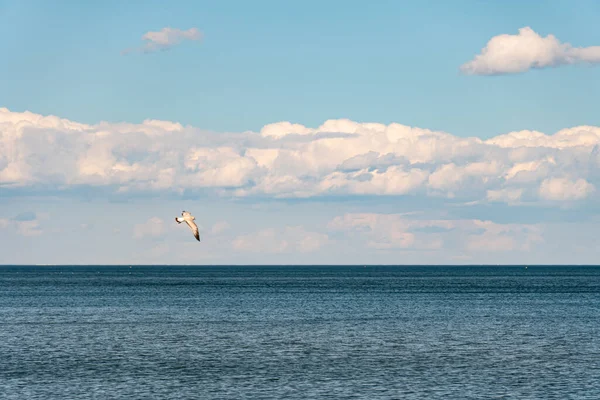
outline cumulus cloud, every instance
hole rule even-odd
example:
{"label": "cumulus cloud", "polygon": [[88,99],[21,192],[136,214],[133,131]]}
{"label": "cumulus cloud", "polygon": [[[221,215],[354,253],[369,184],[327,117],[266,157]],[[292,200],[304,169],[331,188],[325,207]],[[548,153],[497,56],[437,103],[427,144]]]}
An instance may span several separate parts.
{"label": "cumulus cloud", "polygon": [[[283,122],[268,125],[258,132],[221,133],[207,131],[169,121],[146,120],[139,124],[115,123],[83,124],[53,116],[43,116],[29,112],[19,113],[0,107],[0,186],[7,195],[13,190],[68,190],[80,187],[101,187],[113,193],[160,192],[179,194],[210,191],[219,195],[239,197],[308,198],[335,196],[427,196],[462,202],[502,202],[513,204],[548,200],[573,202],[593,199],[596,192],[592,189],[600,183],[600,127],[578,126],[561,130],[551,135],[535,131],[516,131],[484,140],[474,137],[458,137],[447,133],[398,124],[359,123],[345,119],[328,121],[316,128]],[[567,179],[575,184],[561,183],[560,179]]]}
{"label": "cumulus cloud", "polygon": [[535,225],[519,224],[500,224],[489,221],[462,219],[455,220],[431,219],[418,219],[413,216],[406,214],[349,213],[335,218],[328,223],[328,229],[345,232],[349,236],[358,235],[366,238],[367,247],[378,249],[395,249],[435,251],[445,249],[457,249],[472,253],[477,252],[522,251],[530,250],[534,245],[543,241],[541,228]]}
{"label": "cumulus cloud", "polygon": [[491,38],[480,54],[470,61],[462,65],[460,69],[464,73],[472,75],[492,75],[521,73],[533,69],[538,69],[570,64],[600,64],[600,46],[580,47],[574,47],[568,43],[561,43],[555,36],[550,34],[544,37],[537,33],[531,27],[522,27],[516,35],[502,34]]}
{"label": "cumulus cloud", "polygon": [[488,190],[486,196],[489,201],[494,202],[501,202],[509,204],[514,204],[518,203],[521,199],[523,193],[523,189],[508,189],[504,189],[494,190]]}
{"label": "cumulus cloud", "polygon": [[125,55],[137,50],[141,51],[143,53],[149,53],[161,50],[167,50],[179,44],[184,40],[199,41],[202,39],[202,33],[196,28],[191,28],[187,30],[183,30],[169,27],[165,27],[159,31],[150,31],[145,33],[142,38],[145,42],[144,46],[138,49],[126,49],[121,53]]}
{"label": "cumulus cloud", "polygon": [[281,229],[268,228],[249,234],[239,236],[233,240],[233,248],[238,251],[258,253],[282,253],[293,252],[308,253],[316,251],[329,241],[328,235],[322,233],[307,231],[302,227],[298,226],[294,226]]}
{"label": "cumulus cloud", "polygon": [[548,178],[543,181],[540,186],[539,191],[541,197],[548,200],[558,201],[579,200],[585,198],[595,191],[594,185],[588,183],[588,182],[581,178],[574,181],[570,180],[567,178]]}

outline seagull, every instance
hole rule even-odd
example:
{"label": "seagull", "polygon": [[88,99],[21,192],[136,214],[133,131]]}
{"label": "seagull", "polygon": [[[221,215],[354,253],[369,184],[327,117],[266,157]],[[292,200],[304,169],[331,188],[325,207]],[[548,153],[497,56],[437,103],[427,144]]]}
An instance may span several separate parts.
{"label": "seagull", "polygon": [[192,231],[196,239],[196,240],[200,241],[199,231],[197,226],[195,222],[194,223],[195,217],[190,214],[190,213],[186,211],[182,211],[182,217],[176,217],[175,219],[178,224],[183,223],[181,222],[186,222]]}

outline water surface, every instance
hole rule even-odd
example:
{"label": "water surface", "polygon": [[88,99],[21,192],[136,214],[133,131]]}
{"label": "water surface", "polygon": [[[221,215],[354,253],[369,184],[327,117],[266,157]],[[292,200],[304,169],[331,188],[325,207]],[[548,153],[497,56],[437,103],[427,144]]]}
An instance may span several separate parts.
{"label": "water surface", "polygon": [[0,399],[169,399],[190,398],[213,399],[325,399],[329,398],[400,399],[496,398],[511,399],[600,399],[600,267],[346,267],[342,266],[218,267],[123,267],[67,266],[42,267],[0,266]]}

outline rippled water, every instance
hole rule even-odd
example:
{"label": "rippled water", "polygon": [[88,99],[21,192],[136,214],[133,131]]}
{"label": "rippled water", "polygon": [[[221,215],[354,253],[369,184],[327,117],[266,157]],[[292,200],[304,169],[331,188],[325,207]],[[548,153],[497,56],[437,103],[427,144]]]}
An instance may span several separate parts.
{"label": "rippled water", "polygon": [[198,398],[203,399],[293,399],[362,398],[367,399],[502,398],[535,399],[600,399],[600,267],[343,267],[126,267],[0,267],[0,399]]}

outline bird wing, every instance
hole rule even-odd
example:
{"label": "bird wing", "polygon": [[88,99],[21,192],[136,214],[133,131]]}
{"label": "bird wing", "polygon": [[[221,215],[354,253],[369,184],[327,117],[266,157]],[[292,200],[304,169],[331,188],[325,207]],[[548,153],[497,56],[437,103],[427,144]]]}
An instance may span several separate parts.
{"label": "bird wing", "polygon": [[199,231],[197,226],[194,222],[193,220],[189,219],[186,218],[185,221],[192,231],[195,237],[199,242],[200,240]]}

